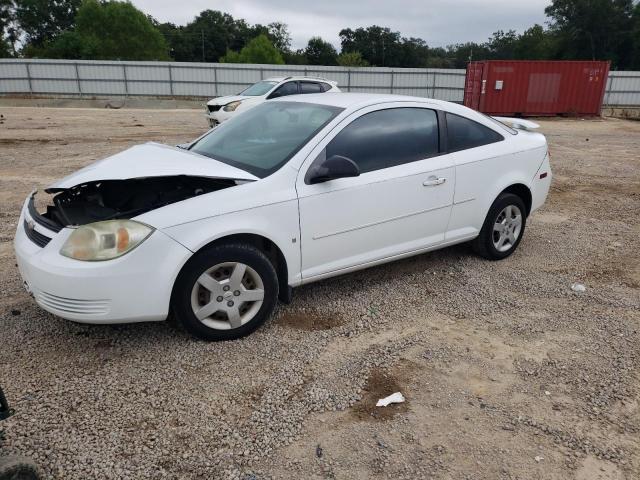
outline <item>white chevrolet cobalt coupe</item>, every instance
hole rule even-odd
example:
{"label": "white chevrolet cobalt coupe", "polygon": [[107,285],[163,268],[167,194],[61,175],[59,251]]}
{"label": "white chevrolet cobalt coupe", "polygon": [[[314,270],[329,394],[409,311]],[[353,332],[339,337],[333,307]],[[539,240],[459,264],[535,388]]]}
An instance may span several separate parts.
{"label": "white chevrolet cobalt coupe", "polygon": [[371,94],[322,94],[292,96],[264,103],[208,132],[184,149],[150,143],[134,147],[82,169],[45,189],[53,197],[44,211],[35,208],[33,193],[24,203],[15,239],[15,250],[24,285],[42,308],[60,317],[84,323],[118,323],[165,320],[171,311],[193,335],[210,340],[234,339],[253,332],[270,316],[278,299],[288,304],[292,287],[470,240],[477,253],[493,261],[513,254],[524,234],[527,217],[544,203],[552,180],[545,136],[531,131],[537,124],[519,120],[501,122],[456,104],[429,99]]}

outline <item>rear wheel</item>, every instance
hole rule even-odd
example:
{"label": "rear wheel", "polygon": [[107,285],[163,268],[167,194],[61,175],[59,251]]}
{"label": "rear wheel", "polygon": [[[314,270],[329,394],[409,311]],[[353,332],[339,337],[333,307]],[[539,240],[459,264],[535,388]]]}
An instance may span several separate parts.
{"label": "rear wheel", "polygon": [[494,202],[489,210],[479,236],[471,244],[476,253],[490,260],[499,260],[507,257],[513,253],[519,244],[524,233],[526,222],[526,208],[524,202],[519,196],[509,193],[502,193]]}
{"label": "rear wheel", "polygon": [[254,331],[267,320],[275,308],[278,291],[277,275],[273,266],[267,257],[259,250],[251,245],[237,244],[228,244],[216,246],[198,253],[186,264],[177,279],[173,294],[172,303],[174,312],[177,318],[187,331],[200,338],[207,340],[230,340],[240,338]]}

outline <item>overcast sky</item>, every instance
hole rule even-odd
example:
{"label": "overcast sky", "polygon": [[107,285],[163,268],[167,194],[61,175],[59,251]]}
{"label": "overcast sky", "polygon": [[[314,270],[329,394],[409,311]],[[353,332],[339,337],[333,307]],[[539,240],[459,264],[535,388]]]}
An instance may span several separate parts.
{"label": "overcast sky", "polygon": [[343,28],[376,25],[388,27],[406,37],[418,37],[426,40],[429,46],[441,46],[468,41],[484,42],[494,31],[514,29],[520,32],[536,23],[545,24],[544,8],[551,0],[384,0],[380,1],[352,0],[193,0],[131,0],[134,5],[162,22],[185,24],[204,9],[219,10],[230,14],[235,18],[242,18],[251,24],[260,23],[265,25],[274,21],[287,23],[292,36],[293,49],[304,47],[311,36],[320,36],[340,48],[338,33]]}

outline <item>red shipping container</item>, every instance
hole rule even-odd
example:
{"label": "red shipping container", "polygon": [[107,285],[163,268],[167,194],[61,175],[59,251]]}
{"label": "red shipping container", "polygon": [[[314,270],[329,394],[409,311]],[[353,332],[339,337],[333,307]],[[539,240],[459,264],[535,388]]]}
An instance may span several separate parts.
{"label": "red shipping container", "polygon": [[600,116],[606,85],[610,62],[598,61],[524,61],[484,61],[470,62],[467,67],[464,95],[464,105],[487,114],[507,116],[530,116],[563,115]]}

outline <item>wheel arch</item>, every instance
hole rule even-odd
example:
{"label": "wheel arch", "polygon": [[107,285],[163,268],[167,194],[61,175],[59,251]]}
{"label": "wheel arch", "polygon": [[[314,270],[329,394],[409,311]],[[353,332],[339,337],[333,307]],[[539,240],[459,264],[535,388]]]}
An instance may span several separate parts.
{"label": "wheel arch", "polygon": [[526,210],[526,215],[529,216],[532,206],[532,193],[528,186],[521,183],[515,183],[503,189],[496,197],[497,198],[504,193],[511,193],[516,195],[522,199],[525,204]]}
{"label": "wheel arch", "polygon": [[290,303],[291,299],[291,288],[288,283],[289,279],[288,266],[286,258],[283,252],[275,242],[268,238],[262,235],[254,233],[233,233],[221,236],[201,246],[198,250],[194,251],[194,255],[199,252],[215,246],[231,243],[238,243],[247,244],[253,246],[265,254],[275,268],[278,280],[279,293],[278,298],[285,303]]}

